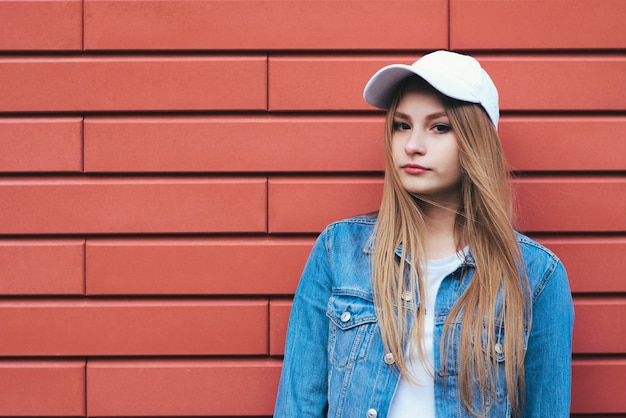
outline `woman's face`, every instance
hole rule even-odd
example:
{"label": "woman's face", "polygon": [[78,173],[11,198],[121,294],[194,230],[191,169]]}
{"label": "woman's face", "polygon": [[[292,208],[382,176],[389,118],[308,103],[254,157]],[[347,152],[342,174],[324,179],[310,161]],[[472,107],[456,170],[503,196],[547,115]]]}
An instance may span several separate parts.
{"label": "woman's face", "polygon": [[414,85],[408,84],[394,114],[392,132],[392,155],[396,170],[398,170],[402,185],[410,194],[445,203],[460,204],[460,175],[459,154],[456,136],[452,129],[443,104],[436,94]]}

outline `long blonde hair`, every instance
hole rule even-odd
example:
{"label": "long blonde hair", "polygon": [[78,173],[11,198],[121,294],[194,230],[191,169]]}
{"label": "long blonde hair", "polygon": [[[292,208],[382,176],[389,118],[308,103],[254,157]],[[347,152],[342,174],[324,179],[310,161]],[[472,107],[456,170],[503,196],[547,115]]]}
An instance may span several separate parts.
{"label": "long blonde hair", "polygon": [[[455,237],[458,250],[467,245],[475,262],[475,272],[467,288],[448,314],[439,348],[442,361],[440,370],[434,373],[448,374],[446,358],[456,334],[460,333],[456,363],[458,367],[458,385],[462,402],[469,411],[479,417],[487,412],[487,399],[496,397],[497,359],[504,346],[504,365],[507,393],[515,416],[521,413],[524,395],[524,328],[529,322],[528,286],[512,221],[512,201],[508,168],[497,132],[485,112],[479,105],[450,99],[437,93],[443,103],[453,131],[457,136],[461,174],[461,204],[456,214]],[[422,342],[424,314],[406,295],[425,295],[422,269],[418,260],[427,257],[425,216],[416,201],[403,187],[393,161],[391,149],[394,114],[404,90],[401,86],[388,111],[385,126],[385,144],[386,164],[383,195],[375,232],[375,248],[373,256],[373,286],[380,330],[386,349],[393,354],[400,372],[408,381],[413,381],[404,358],[405,347],[411,353],[417,348],[418,356],[423,359],[424,348]],[[478,396],[483,401],[479,411],[472,409],[473,400],[477,394],[473,382],[478,382]],[[419,87],[436,92],[422,80]],[[395,251],[400,245],[403,249],[398,261]],[[413,326],[409,329],[409,315],[414,315]],[[503,339],[496,327],[506,329]]]}

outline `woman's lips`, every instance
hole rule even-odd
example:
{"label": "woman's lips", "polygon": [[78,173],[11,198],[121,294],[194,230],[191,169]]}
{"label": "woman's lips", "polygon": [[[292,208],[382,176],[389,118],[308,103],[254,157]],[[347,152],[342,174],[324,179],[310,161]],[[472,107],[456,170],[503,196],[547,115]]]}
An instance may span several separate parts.
{"label": "woman's lips", "polygon": [[429,169],[420,165],[416,164],[405,164],[400,167],[408,174],[415,175],[424,173],[428,171],[429,171]]}

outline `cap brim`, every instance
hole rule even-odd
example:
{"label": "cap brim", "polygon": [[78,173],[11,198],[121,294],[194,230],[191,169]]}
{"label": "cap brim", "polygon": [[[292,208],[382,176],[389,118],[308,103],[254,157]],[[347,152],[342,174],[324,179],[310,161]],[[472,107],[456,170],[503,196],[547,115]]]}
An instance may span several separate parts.
{"label": "cap brim", "polygon": [[400,83],[410,76],[415,75],[423,79],[436,90],[445,96],[464,101],[475,103],[479,103],[479,100],[471,93],[467,87],[459,85],[458,81],[450,78],[444,73],[439,73],[422,68],[420,69],[404,64],[394,64],[382,68],[369,80],[364,90],[363,95],[366,102],[375,107],[386,110],[390,107],[394,95]]}
{"label": "cap brim", "polygon": [[365,101],[374,107],[387,110],[390,105],[397,86],[405,79],[410,76],[416,74],[410,66],[403,64],[394,64],[384,67],[376,72],[368,82],[364,90],[363,95]]}

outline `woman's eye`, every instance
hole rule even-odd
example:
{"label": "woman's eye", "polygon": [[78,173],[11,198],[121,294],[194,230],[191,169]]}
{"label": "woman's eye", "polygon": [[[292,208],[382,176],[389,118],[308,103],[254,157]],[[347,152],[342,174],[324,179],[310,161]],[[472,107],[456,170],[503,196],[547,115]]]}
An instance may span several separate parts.
{"label": "woman's eye", "polygon": [[448,125],[444,124],[435,124],[432,129],[437,133],[446,133],[450,131],[451,129],[452,128]]}
{"label": "woman's eye", "polygon": [[393,125],[393,130],[396,131],[400,131],[409,130],[410,128],[410,127],[407,123],[401,122],[394,122]]}

